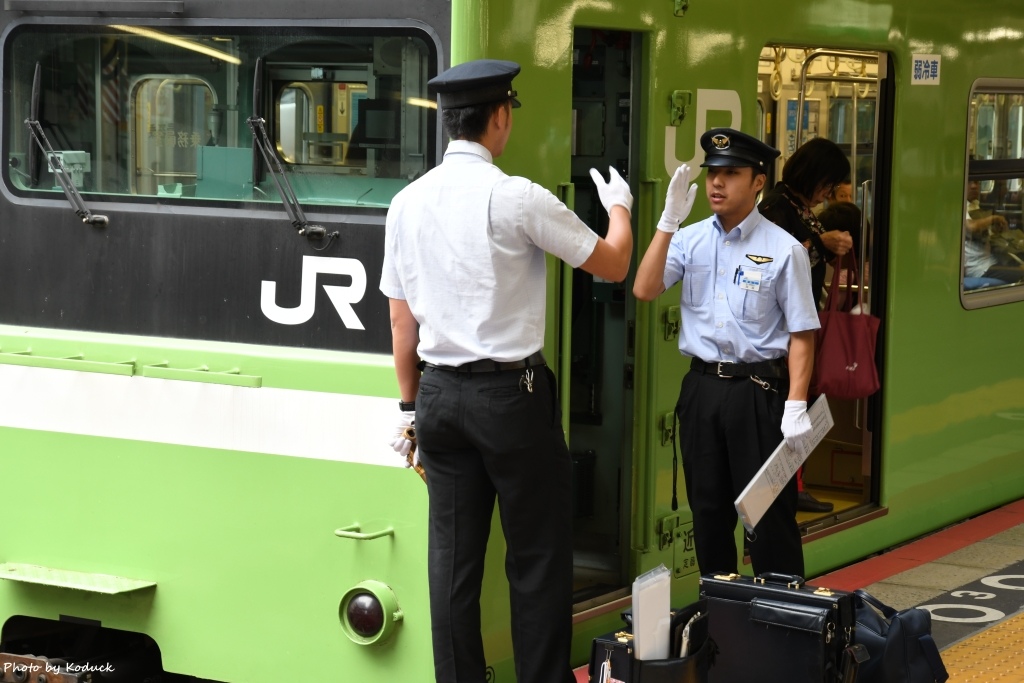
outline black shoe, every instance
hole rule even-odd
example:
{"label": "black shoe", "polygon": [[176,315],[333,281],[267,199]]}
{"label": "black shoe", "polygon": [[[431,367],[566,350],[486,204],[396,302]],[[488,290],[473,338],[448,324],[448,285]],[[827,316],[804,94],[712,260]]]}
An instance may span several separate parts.
{"label": "black shoe", "polygon": [[807,491],[798,492],[798,502],[797,507],[798,511],[813,512],[831,512],[834,507],[833,503],[820,501],[816,499]]}

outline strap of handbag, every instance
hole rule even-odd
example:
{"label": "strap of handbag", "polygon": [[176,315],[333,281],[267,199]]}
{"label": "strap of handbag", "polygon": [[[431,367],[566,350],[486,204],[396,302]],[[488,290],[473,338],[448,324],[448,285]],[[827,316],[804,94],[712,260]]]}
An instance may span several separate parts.
{"label": "strap of handbag", "polygon": [[890,619],[894,617],[898,614],[897,610],[883,603],[879,600],[862,589],[855,590],[855,594],[859,597],[866,603],[878,610],[886,619]]}
{"label": "strap of handbag", "polygon": [[[841,312],[850,311],[853,306],[852,286],[859,285],[859,274],[857,266],[857,260],[852,253],[836,257],[834,264],[833,272],[824,310]],[[847,295],[840,305],[840,298],[839,285],[843,269],[848,267],[847,284]]]}
{"label": "strap of handbag", "polygon": [[[937,683],[943,683],[950,678],[941,659],[937,645],[929,632],[918,636],[918,641],[925,659],[932,671],[934,679]],[[854,594],[866,603],[879,610],[885,619],[890,620],[898,615],[899,611],[885,604],[862,589],[856,589]]]}

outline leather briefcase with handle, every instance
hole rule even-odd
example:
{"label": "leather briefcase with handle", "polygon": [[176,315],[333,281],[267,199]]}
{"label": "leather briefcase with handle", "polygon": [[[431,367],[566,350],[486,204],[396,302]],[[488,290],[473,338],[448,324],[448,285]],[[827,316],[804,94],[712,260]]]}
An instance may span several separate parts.
{"label": "leather briefcase with handle", "polygon": [[807,585],[801,577],[767,573],[754,578],[734,574],[701,576],[700,595],[707,601],[709,634],[718,647],[718,655],[709,676],[709,683],[735,683],[743,681],[757,681],[761,683],[851,683],[855,678],[857,664],[866,658],[866,649],[853,643],[854,619],[854,599],[852,593]]}

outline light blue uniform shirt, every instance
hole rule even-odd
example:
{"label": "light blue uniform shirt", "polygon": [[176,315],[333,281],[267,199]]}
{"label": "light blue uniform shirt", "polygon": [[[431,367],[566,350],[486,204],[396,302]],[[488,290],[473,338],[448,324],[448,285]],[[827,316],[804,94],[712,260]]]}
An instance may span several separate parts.
{"label": "light blue uniform shirt", "polygon": [[677,282],[682,282],[681,303],[682,320],[679,336],[679,349],[682,354],[711,362],[717,361],[751,363],[787,356],[790,333],[817,329],[819,325],[817,310],[812,297],[809,259],[806,249],[786,231],[767,220],[755,208],[742,222],[726,234],[715,216],[681,229],[674,235],[669,247],[664,278],[666,290]]}

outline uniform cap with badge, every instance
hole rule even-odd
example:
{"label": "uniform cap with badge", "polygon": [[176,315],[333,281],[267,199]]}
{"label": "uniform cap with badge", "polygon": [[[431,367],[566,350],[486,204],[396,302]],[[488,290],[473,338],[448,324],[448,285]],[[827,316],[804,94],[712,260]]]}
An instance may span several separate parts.
{"label": "uniform cap with badge", "polygon": [[715,128],[707,131],[701,136],[700,143],[705,153],[705,160],[700,167],[752,167],[763,173],[767,172],[768,165],[781,154],[778,150],[752,136],[731,128]]}
{"label": "uniform cap with badge", "polygon": [[513,108],[521,107],[520,102],[516,99],[517,93],[512,87],[512,81],[522,68],[518,63],[504,60],[480,59],[456,65],[428,81],[428,87],[437,93],[438,101],[441,108],[450,109],[488,104],[509,100]]}

